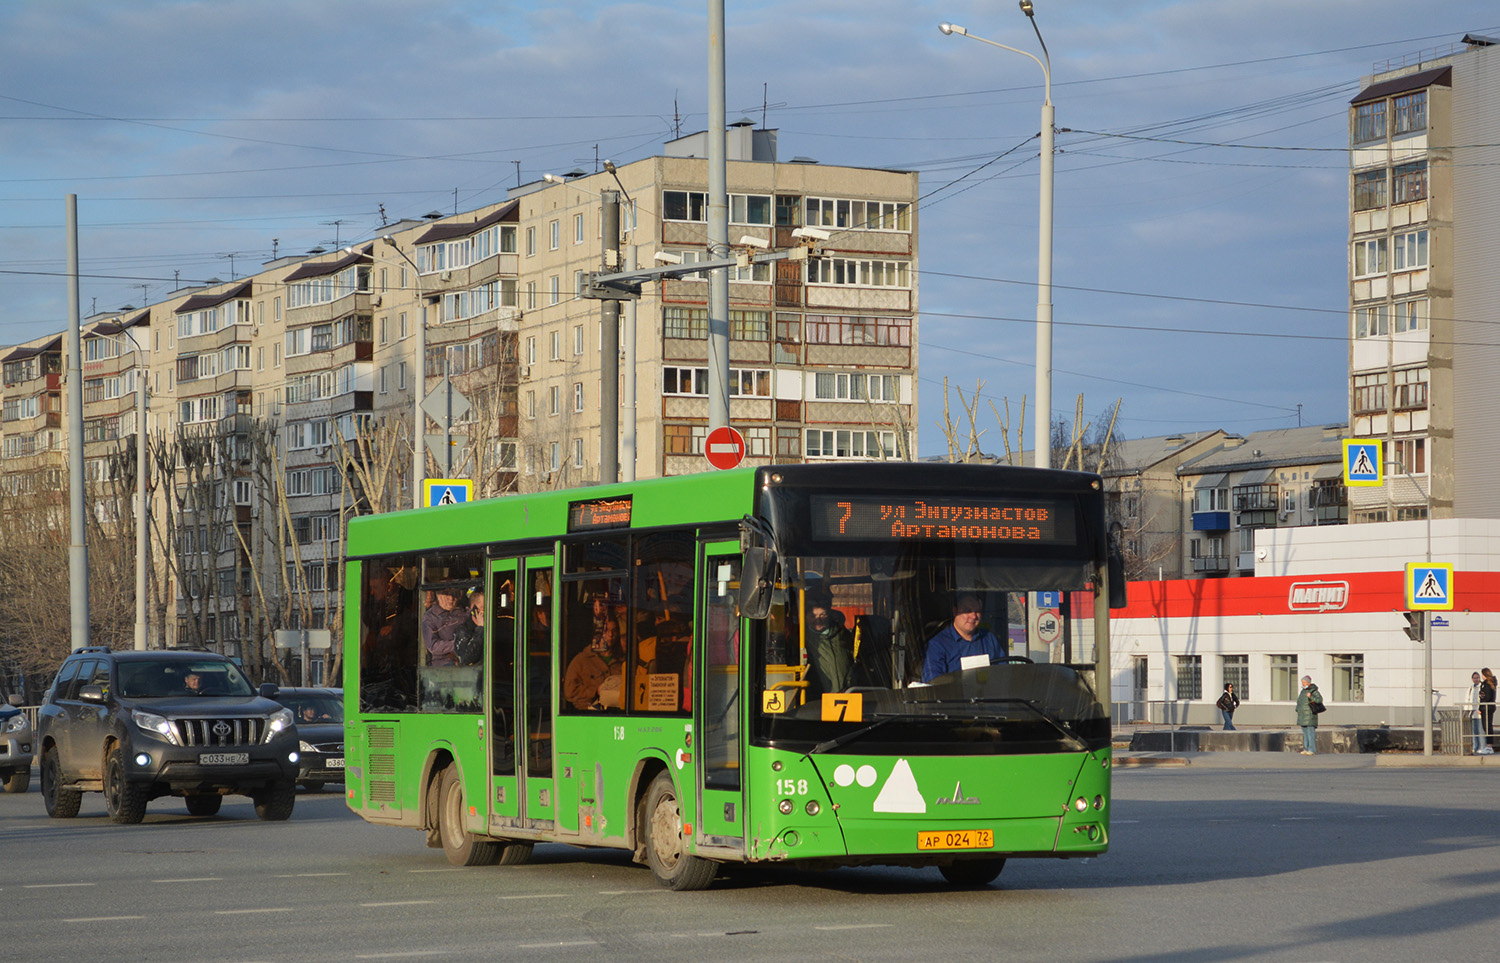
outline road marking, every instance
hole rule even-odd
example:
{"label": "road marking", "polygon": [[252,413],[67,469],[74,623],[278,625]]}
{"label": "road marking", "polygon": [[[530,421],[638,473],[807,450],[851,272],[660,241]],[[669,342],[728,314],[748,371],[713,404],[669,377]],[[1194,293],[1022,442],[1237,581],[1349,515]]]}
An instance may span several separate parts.
{"label": "road marking", "polygon": [[1354,818],[1359,819],[1379,819],[1388,818],[1388,814],[1366,814],[1364,815],[1355,815]]}
{"label": "road marking", "polygon": [[835,931],[878,928],[891,928],[895,924],[885,924],[873,923],[871,924],[856,924],[829,926],[815,926],[814,929],[821,931]]}
{"label": "road marking", "polygon": [[430,905],[436,902],[435,900],[410,900],[406,901],[375,902],[358,904],[364,908],[379,908],[396,906],[415,905]]}
{"label": "road marking", "polygon": [[530,895],[523,895],[501,896],[496,898],[502,900],[517,900],[540,899],[563,898],[565,894],[532,894]]}
{"label": "road marking", "polygon": [[600,891],[599,895],[611,896],[616,895],[629,895],[633,894],[646,895],[654,895],[671,892],[661,888],[654,888],[652,889],[616,890],[612,891]]}
{"label": "road marking", "polygon": [[1136,824],[1140,822],[1140,820],[1132,820],[1112,819],[1111,821],[1113,825],[1132,824]]}
{"label": "road marking", "polygon": [[1292,817],[1281,817],[1279,821],[1311,821],[1316,819],[1317,817],[1294,816]]}
{"label": "road marking", "polygon": [[192,883],[215,881],[222,881],[221,877],[204,877],[200,878],[154,879],[152,883],[165,884]]}
{"label": "road marking", "polygon": [[112,916],[77,918],[66,918],[61,921],[65,923],[80,923],[103,922],[138,920],[145,919],[145,916],[133,915],[127,915],[123,916]]}
{"label": "road marking", "polygon": [[591,946],[597,946],[601,945],[598,941],[588,940],[581,941],[572,941],[524,944],[517,944],[516,948],[523,949],[568,948],[570,947]]}
{"label": "road marking", "polygon": [[29,889],[60,888],[90,887],[95,886],[95,883],[87,882],[81,882],[79,883],[62,883],[40,884],[24,884],[22,888]]}
{"label": "road marking", "polygon": [[466,867],[444,867],[446,868],[424,869],[419,869],[409,870],[410,873],[417,874],[446,873],[457,873],[466,871]]}
{"label": "road marking", "polygon": [[394,959],[418,957],[429,957],[455,954],[460,951],[452,950],[412,950],[414,951],[379,953],[373,954],[357,954],[354,959]]}
{"label": "road marking", "polygon": [[289,912],[294,911],[289,907],[284,907],[280,908],[253,908],[229,910],[218,910],[214,911],[215,915],[234,915]]}
{"label": "road marking", "polygon": [[347,876],[352,874],[344,872],[324,872],[320,873],[308,873],[286,874],[279,875],[274,878],[303,878],[334,877]]}

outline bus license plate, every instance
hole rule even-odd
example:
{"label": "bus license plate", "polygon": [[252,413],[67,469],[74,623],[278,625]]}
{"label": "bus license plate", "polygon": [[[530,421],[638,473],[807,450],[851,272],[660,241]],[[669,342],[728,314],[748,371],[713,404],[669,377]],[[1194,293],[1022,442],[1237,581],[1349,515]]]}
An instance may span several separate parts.
{"label": "bus license plate", "polygon": [[986,849],[993,848],[993,831],[986,829],[971,829],[969,830],[934,831],[918,831],[917,850]]}
{"label": "bus license plate", "polygon": [[250,761],[248,753],[205,753],[200,755],[200,765],[246,765]]}

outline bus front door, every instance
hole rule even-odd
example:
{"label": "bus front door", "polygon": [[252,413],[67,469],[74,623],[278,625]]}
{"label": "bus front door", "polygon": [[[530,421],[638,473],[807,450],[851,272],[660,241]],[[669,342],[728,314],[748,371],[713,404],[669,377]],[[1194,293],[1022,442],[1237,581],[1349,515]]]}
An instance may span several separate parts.
{"label": "bus front door", "polygon": [[521,783],[518,793],[521,810],[517,817],[525,829],[548,832],[555,828],[554,742],[553,727],[557,707],[554,703],[553,656],[555,642],[554,561],[552,555],[525,558],[520,576],[526,591],[517,613],[524,614],[524,627],[520,632],[516,710],[514,721]]}
{"label": "bus front door", "polygon": [[717,847],[743,854],[745,818],[742,779],[742,721],[744,717],[741,677],[741,620],[737,615],[735,601],[741,570],[741,553],[738,541],[705,545],[703,561],[699,638],[703,640],[700,659],[701,677],[695,727],[701,741],[697,756],[699,764],[698,846],[700,853]]}
{"label": "bus front door", "polygon": [[494,831],[515,825],[520,813],[519,769],[523,764],[519,757],[518,707],[517,644],[522,634],[518,630],[518,613],[525,610],[518,588],[519,563],[514,558],[491,563],[487,599],[490,627],[490,645],[486,660],[487,725],[490,786],[489,814]]}

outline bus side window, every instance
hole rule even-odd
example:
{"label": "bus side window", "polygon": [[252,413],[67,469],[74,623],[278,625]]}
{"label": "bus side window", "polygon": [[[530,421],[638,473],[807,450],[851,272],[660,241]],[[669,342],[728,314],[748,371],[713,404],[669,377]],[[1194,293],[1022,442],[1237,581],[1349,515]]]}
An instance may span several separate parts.
{"label": "bus side window", "polygon": [[595,711],[624,709],[625,668],[623,578],[593,578],[570,582],[565,584],[563,634],[564,651],[568,660],[563,677],[563,696],[566,707],[571,710]]}
{"label": "bus side window", "polygon": [[690,530],[656,532],[634,541],[632,564],[635,643],[631,687],[633,710],[651,713],[678,713],[692,711],[692,667],[695,534]]}

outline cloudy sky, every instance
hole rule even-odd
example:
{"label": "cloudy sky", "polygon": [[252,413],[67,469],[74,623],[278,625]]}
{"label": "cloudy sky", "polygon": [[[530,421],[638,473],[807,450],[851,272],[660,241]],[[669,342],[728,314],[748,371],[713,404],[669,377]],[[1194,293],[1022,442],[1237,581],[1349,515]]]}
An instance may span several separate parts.
{"label": "cloudy sky", "polygon": [[[0,345],[66,329],[64,196],[78,194],[83,313],[162,299],[179,286],[252,273],[269,257],[370,238],[385,220],[492,203],[519,179],[652,156],[672,134],[706,126],[706,3],[509,3],[502,0],[214,0],[9,0],[0,6]],[[1409,0],[1036,0],[1037,21],[1051,55],[1057,121],[1054,412],[1070,415],[1080,394],[1088,421],[1121,400],[1119,430],[1126,438],[1216,427],[1239,432],[1345,420],[1347,102],[1376,67],[1440,54],[1469,32],[1500,36],[1500,9],[1490,0],[1413,5]],[[1038,54],[1030,24],[1011,0],[733,0],[727,15],[728,112],[779,128],[781,156],[921,173],[921,453],[942,452],[943,379],[969,396],[981,381],[984,448],[1002,448],[990,402],[1015,421],[1034,384],[1040,69],[1023,57],[938,31],[939,21]]]}

